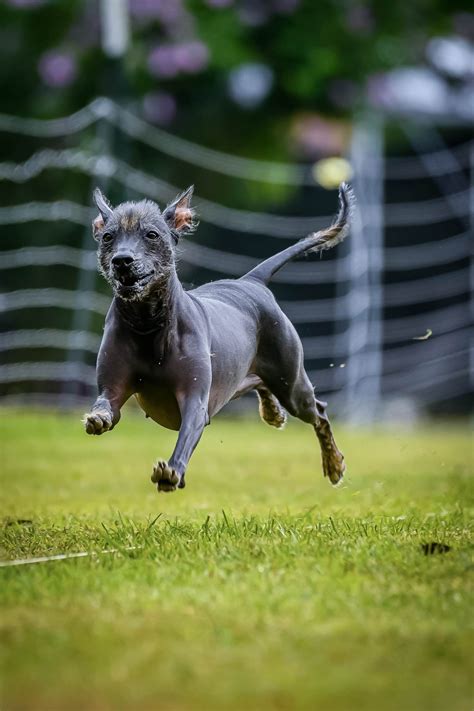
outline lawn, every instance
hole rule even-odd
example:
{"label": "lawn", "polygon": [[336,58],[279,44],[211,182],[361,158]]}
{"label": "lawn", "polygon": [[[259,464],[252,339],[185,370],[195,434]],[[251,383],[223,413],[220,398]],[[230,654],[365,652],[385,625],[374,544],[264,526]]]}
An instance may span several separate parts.
{"label": "lawn", "polygon": [[[152,460],[170,455],[175,435],[128,411],[115,431],[94,439],[82,433],[79,414],[1,410],[2,446],[0,556],[2,560],[80,551],[91,551],[91,557],[0,569],[1,626],[0,707],[3,711],[21,710],[210,709],[272,709],[469,711],[474,707],[470,675],[473,658],[469,577],[472,573],[472,453],[467,425],[433,426],[409,430],[351,430],[336,425],[337,440],[346,457],[349,472],[343,485],[334,489],[321,475],[317,443],[311,429],[293,421],[281,433],[257,421],[218,419],[206,431],[188,470],[186,490],[159,495],[150,482]],[[434,541],[451,547],[447,552],[425,555],[421,546]]]}

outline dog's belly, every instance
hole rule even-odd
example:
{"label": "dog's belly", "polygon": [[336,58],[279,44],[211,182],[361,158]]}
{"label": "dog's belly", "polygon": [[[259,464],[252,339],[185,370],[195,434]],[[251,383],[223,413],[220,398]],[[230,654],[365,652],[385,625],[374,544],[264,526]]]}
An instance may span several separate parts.
{"label": "dog's belly", "polygon": [[135,396],[141,408],[146,414],[149,417],[162,426],[172,430],[179,430],[181,423],[181,417],[178,405],[175,397],[172,391],[168,388],[151,385],[144,390],[136,393]]}

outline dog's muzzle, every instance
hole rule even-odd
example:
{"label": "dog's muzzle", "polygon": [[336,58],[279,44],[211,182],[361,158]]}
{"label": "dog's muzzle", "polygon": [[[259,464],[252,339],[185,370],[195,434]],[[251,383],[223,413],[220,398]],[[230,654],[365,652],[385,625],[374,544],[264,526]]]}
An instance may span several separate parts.
{"label": "dog's muzzle", "polygon": [[115,290],[122,298],[135,299],[142,291],[146,285],[153,277],[154,270],[146,271],[139,269],[135,260],[128,255],[116,255],[112,260],[111,274]]}

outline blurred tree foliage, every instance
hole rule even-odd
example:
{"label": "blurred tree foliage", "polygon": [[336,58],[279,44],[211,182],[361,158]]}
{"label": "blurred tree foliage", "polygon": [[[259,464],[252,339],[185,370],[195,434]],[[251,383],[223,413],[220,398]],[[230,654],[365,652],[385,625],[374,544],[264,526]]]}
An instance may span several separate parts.
{"label": "blurred tree foliage", "polygon": [[[468,3],[458,0],[456,6],[446,0],[413,0],[406,2],[335,0],[130,0],[132,39],[123,63],[123,82],[100,48],[100,14],[97,0],[5,0],[0,6],[0,73],[3,112],[44,117],[63,115],[79,108],[99,94],[123,96],[148,118],[204,143],[231,150],[239,149],[239,153],[272,158],[283,157],[291,148],[291,142],[281,139],[290,135],[289,124],[297,112],[321,112],[344,117],[363,102],[365,82],[370,75],[398,65],[420,62],[427,39],[434,34],[452,31],[453,23]],[[229,80],[237,68],[250,65],[265,73],[267,85],[252,108],[245,108],[229,96]],[[242,75],[244,95],[255,77]]]}
{"label": "blurred tree foliage", "polygon": [[[456,8],[445,0],[413,0],[409,3],[355,0],[129,0],[131,39],[123,60],[110,60],[101,48],[100,0],[5,0],[0,5],[0,78],[3,112],[45,118],[66,115],[82,107],[98,95],[113,96],[149,121],[196,142],[240,155],[273,160],[313,160],[326,151],[334,154],[348,132],[343,125],[365,102],[365,85],[371,77],[396,66],[422,62],[427,39],[437,33],[448,33],[458,28],[469,7],[466,0],[457,0]],[[108,147],[147,171],[163,175],[180,186],[192,181],[198,183],[200,194],[211,197],[218,191],[220,199],[237,205],[278,205],[296,193],[291,187],[271,184],[244,183],[194,168],[190,173],[184,164],[161,157],[142,146],[107,136]],[[0,147],[4,155],[18,160],[26,158],[39,141],[15,140],[0,134]],[[77,139],[83,148],[99,149],[96,132],[86,132]],[[329,125],[338,121],[335,139]],[[72,181],[79,195],[79,176]]]}

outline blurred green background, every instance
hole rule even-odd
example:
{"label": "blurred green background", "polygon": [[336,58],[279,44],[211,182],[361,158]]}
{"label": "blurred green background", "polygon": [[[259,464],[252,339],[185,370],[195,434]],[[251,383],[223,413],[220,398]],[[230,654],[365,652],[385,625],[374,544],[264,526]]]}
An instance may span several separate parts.
{"label": "blurred green background", "polygon": [[[129,0],[129,43],[122,57],[114,59],[103,52],[105,20],[98,0],[5,0],[0,7],[0,76],[3,112],[41,118],[63,116],[79,109],[99,95],[117,97],[145,119],[205,145],[256,158],[303,160],[341,153],[347,148],[352,115],[367,106],[367,95],[377,102],[377,82],[383,72],[398,67],[425,64],[427,43],[434,35],[463,35],[474,30],[471,3],[459,0],[455,3],[438,0],[415,0],[409,3],[363,2],[350,0]],[[268,201],[286,188],[269,184],[236,184],[205,172],[200,183],[201,192],[209,195],[218,186],[221,198],[231,197],[235,204],[260,204],[266,192]],[[2,135],[3,151],[19,159],[25,156],[28,140],[12,142]],[[169,161],[167,165],[154,166],[180,185],[184,166]],[[136,157],[147,166],[147,150]],[[111,5],[117,15],[121,0]]]}
{"label": "blurred green background", "polygon": [[[469,410],[467,323],[469,319],[469,154],[474,102],[472,83],[474,17],[470,3],[417,0],[409,3],[353,0],[8,0],[0,4],[0,112],[16,117],[0,127],[1,230],[2,279],[6,293],[2,327],[10,335],[1,355],[9,369],[1,384],[3,396],[53,393],[92,397],[93,369],[109,290],[94,270],[94,244],[89,231],[92,188],[99,183],[114,203],[147,195],[163,205],[177,191],[195,183],[199,231],[184,243],[179,275],[187,287],[224,276],[239,276],[252,264],[283,248],[309,230],[293,229],[275,239],[273,225],[280,215],[287,220],[324,215],[320,222],[307,222],[311,231],[329,220],[336,207],[335,188],[340,180],[352,177],[362,218],[350,241],[326,256],[310,275],[292,279],[289,270],[271,288],[296,325],[305,345],[307,369],[339,415],[347,416],[350,382],[362,383],[373,374],[366,357],[376,352],[380,397],[409,397],[409,410],[464,414]],[[351,303],[366,299],[363,273],[349,273],[362,251],[369,268],[371,323],[379,334],[377,343],[368,340],[358,354],[351,351]],[[98,97],[108,97],[142,123],[123,130],[124,118],[81,123]],[[370,226],[372,207],[386,220],[374,231]],[[45,377],[44,367],[62,374],[63,383]],[[98,308],[84,309],[87,293],[100,301]],[[377,266],[371,265],[371,249],[384,251]],[[424,345],[415,341],[430,328],[434,337]],[[76,118],[54,124],[33,123],[72,115]],[[176,156],[176,139],[188,141]],[[159,191],[154,178],[167,182]],[[68,362],[72,373],[56,365]],[[217,223],[209,214],[220,210]],[[227,152],[218,157],[207,149]],[[36,289],[33,299],[23,290]]]}

